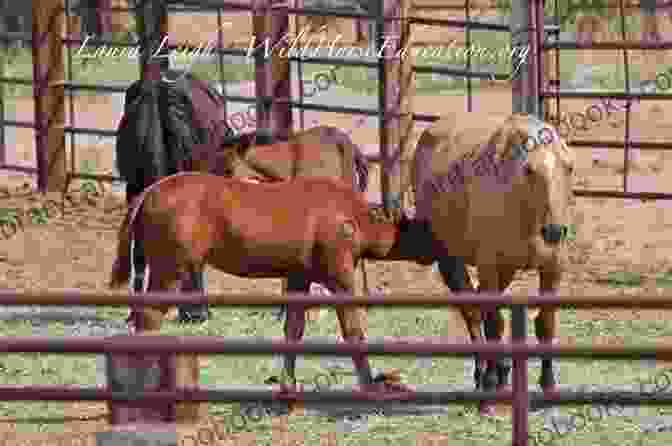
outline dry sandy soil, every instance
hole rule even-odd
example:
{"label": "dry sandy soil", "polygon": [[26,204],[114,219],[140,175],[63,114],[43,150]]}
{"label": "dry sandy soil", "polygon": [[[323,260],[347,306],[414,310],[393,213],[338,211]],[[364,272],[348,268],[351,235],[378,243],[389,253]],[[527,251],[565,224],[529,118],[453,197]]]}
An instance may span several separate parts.
{"label": "dry sandy soil", "polygon": [[[568,271],[559,290],[562,295],[596,296],[622,293],[637,294],[661,293],[652,280],[645,280],[640,288],[616,289],[602,283],[608,273],[614,271],[639,272],[649,278],[658,273],[670,271],[672,254],[672,206],[662,202],[641,203],[627,200],[577,198],[576,212],[577,239],[570,246]],[[112,264],[117,229],[122,215],[123,197],[111,195],[47,226],[30,226],[23,232],[0,244],[0,279],[6,288],[21,290],[76,289],[89,291],[103,290]],[[443,292],[444,288],[431,269],[404,263],[372,263],[368,267],[371,286],[383,286],[390,292]],[[613,149],[606,155],[587,149],[577,149],[579,159],[577,185],[582,188],[618,188],[622,181],[623,154]],[[652,152],[637,154],[632,168],[631,187],[651,191],[666,191],[665,184],[672,184],[672,170],[665,168],[672,155]],[[644,103],[633,108],[632,129],[637,139],[649,141],[671,141],[672,125],[667,117],[672,110],[671,105],[655,106]],[[211,271],[209,275],[209,291],[221,293],[280,292],[280,280],[246,280]],[[110,116],[109,99],[102,97],[82,97],[77,104],[77,125],[83,127],[115,128],[119,116]],[[493,88],[476,94],[474,120],[488,112],[511,112],[511,92],[505,88]],[[466,109],[465,97],[444,95],[439,102],[431,97],[417,97],[414,101],[415,109],[425,113],[440,114],[448,110]],[[583,311],[578,313],[581,318],[661,319],[661,312],[629,311]],[[587,138],[620,139],[624,133],[621,113],[582,135]],[[109,170],[112,166],[112,145],[94,147],[79,147],[80,158],[96,159],[98,169]],[[18,140],[13,155],[17,161],[34,162],[32,131],[17,129]],[[83,403],[68,405],[67,414],[76,418],[105,414],[102,405]],[[512,287],[512,293],[534,292],[539,283],[532,273],[521,273]],[[65,432],[92,432],[104,425],[104,420],[66,422]],[[0,185],[12,190],[31,178],[20,174],[2,173]],[[360,129],[353,133],[354,140],[361,144],[377,142],[376,129]],[[17,119],[32,119],[32,101],[25,99],[16,102]],[[31,205],[29,198],[2,199],[2,207]],[[568,111],[581,111],[589,105],[589,101],[573,101]],[[335,118],[322,123],[350,128],[349,120]],[[455,316],[456,336],[466,335],[459,318]],[[561,333],[562,341],[571,342],[572,333]],[[7,423],[0,431],[14,431],[13,424]],[[375,174],[371,186],[377,187]]]}

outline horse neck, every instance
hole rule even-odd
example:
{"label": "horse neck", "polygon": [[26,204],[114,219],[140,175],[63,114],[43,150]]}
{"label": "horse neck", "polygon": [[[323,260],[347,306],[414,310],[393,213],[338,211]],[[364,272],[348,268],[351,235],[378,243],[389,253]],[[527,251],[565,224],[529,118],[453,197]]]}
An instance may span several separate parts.
{"label": "horse neck", "polygon": [[393,223],[379,222],[372,221],[368,219],[367,223],[362,226],[366,241],[366,247],[364,257],[374,259],[385,259],[394,252],[394,247],[398,244],[400,233],[398,225]]}
{"label": "horse neck", "polygon": [[373,222],[369,233],[374,235],[370,240],[371,247],[365,257],[390,261],[409,261],[424,264],[430,264],[434,257],[434,242],[429,226],[421,221],[411,219],[395,224]]}

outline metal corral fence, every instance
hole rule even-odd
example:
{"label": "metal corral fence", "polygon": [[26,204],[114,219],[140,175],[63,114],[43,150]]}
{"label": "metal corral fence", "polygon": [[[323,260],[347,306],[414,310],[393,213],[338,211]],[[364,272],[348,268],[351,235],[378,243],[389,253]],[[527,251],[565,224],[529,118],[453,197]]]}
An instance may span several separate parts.
{"label": "metal corral fence", "polygon": [[[45,191],[49,182],[50,189],[65,189],[73,177],[110,181],[121,180],[111,175],[96,175],[76,170],[76,135],[81,134],[105,137],[116,137],[116,131],[77,127],[74,109],[74,96],[77,91],[98,91],[108,93],[124,93],[128,86],[93,85],[72,81],[72,45],[81,46],[84,41],[71,27],[73,23],[73,0],[47,0],[32,2],[32,33],[8,32],[0,33],[1,49],[5,49],[10,42],[23,42],[31,45],[33,60],[33,80],[29,79],[5,76],[4,68],[5,60],[0,60],[0,85],[3,93],[5,85],[32,85],[34,100],[34,118],[32,122],[5,119],[6,98],[0,93],[0,169],[37,174],[38,189]],[[37,167],[30,167],[7,164],[5,127],[29,128],[35,130],[35,140]],[[130,47],[136,44],[97,38],[97,44]],[[65,134],[70,134],[71,161],[70,169],[66,167]],[[66,92],[69,98],[68,109],[70,125],[65,126]],[[67,65],[70,69],[66,71],[63,56],[63,45],[66,45]],[[129,8],[110,8],[111,12],[128,12]],[[65,38],[60,35],[64,30]],[[101,18],[107,15],[98,14]]]}
{"label": "metal corral fence", "polygon": [[[174,421],[177,402],[243,402],[300,401],[382,406],[386,401],[442,405],[487,400],[512,403],[513,409],[513,446],[528,446],[528,411],[530,404],[544,402],[550,405],[583,404],[617,402],[624,405],[672,405],[672,396],[660,394],[653,396],[639,392],[573,392],[560,391],[550,396],[528,391],[528,357],[548,358],[629,360],[638,359],[672,360],[672,347],[594,345],[588,346],[548,345],[533,345],[526,342],[527,314],[529,306],[547,306],[582,309],[604,308],[672,309],[672,298],[656,296],[560,297],[545,296],[541,297],[491,296],[481,294],[455,295],[314,296],[306,295],[283,296],[265,295],[207,295],[207,304],[218,306],[261,306],[293,303],[326,305],[345,304],[405,307],[460,305],[504,305],[512,310],[513,321],[512,342],[495,344],[464,344],[445,342],[440,338],[398,338],[394,341],[375,341],[350,344],[318,341],[289,342],[264,338],[224,338],[212,336],[130,336],[61,338],[47,337],[13,337],[0,340],[0,351],[7,353],[30,353],[159,355],[173,358],[177,354],[270,354],[329,355],[340,356],[361,353],[377,355],[445,356],[500,355],[513,358],[513,391],[484,392],[466,391],[437,392],[415,391],[386,395],[356,391],[334,391],[279,393],[272,387],[260,385],[258,390],[220,387],[214,390],[197,387],[181,388],[176,385],[175,373],[164,370],[160,388],[152,391],[116,391],[108,386],[104,388],[73,386],[26,386],[0,385],[0,401],[106,401],[110,404],[131,402],[133,406],[170,408],[164,422]],[[106,305],[125,306],[138,303],[170,305],[204,302],[203,296],[189,298],[183,294],[152,293],[129,296],[106,294],[63,293],[23,294],[1,291],[0,305]]]}
{"label": "metal corral fence", "polygon": [[[269,35],[274,41],[288,31],[288,14],[376,20],[377,50],[384,43],[384,36],[395,35],[400,36],[395,45],[387,45],[384,57],[372,62],[359,59],[337,60],[329,58],[272,57],[273,70],[269,69],[260,51],[255,61],[256,77],[256,97],[228,96],[230,102],[257,103],[257,127],[267,127],[279,133],[293,128],[291,108],[378,116],[380,121],[380,156],[371,158],[373,162],[384,161],[382,185],[385,205],[398,201],[398,197],[390,197],[390,184],[386,174],[410,145],[409,134],[414,121],[432,122],[438,117],[412,113],[413,73],[434,73],[467,77],[466,109],[473,110],[472,78],[506,80],[509,75],[472,68],[472,54],[468,53],[465,69],[444,66],[412,67],[411,57],[392,59],[392,55],[408,43],[411,24],[458,27],[466,29],[466,45],[472,45],[470,30],[475,29],[508,32],[508,25],[476,22],[470,19],[470,6],[465,6],[466,20],[447,20],[415,18],[409,15],[411,1],[375,0],[371,15],[321,9],[295,8],[286,3],[268,0],[242,1],[188,0],[179,2],[182,8],[171,7],[163,0],[137,1],[136,18],[140,32],[140,45],[160,41],[160,36],[167,31],[167,14],[169,10],[195,9],[218,12],[218,24],[222,25],[222,11],[251,11],[255,18],[255,32],[260,40]],[[6,42],[19,40],[32,43],[34,66],[33,80],[1,76],[0,84],[33,85],[35,102],[35,120],[31,122],[4,119],[5,102],[0,102],[0,117],[3,129],[8,126],[35,129],[37,168],[11,165],[6,162],[4,134],[0,134],[0,168],[37,174],[39,189],[61,189],[73,178],[87,178],[111,181],[120,179],[109,175],[93,175],[76,170],[76,144],[74,135],[83,134],[114,137],[115,131],[76,127],[73,100],[74,93],[83,90],[116,93],[124,92],[127,87],[85,84],[71,81],[72,73],[65,72],[61,48],[65,44],[68,66],[72,66],[72,46],[79,47],[84,40],[70,31],[71,0],[48,0],[32,4],[35,26],[33,36],[2,32],[0,39]],[[299,82],[299,101],[292,101],[289,92],[289,61],[298,61],[300,77],[303,63],[360,66],[377,69],[379,82],[378,109],[363,109],[303,103],[303,84]],[[224,83],[223,55],[246,56],[247,50],[223,47],[221,26],[217,40],[220,71],[220,83]],[[158,76],[166,59],[151,61],[141,57],[141,73],[146,79]],[[137,45],[97,38],[89,40],[89,45],[127,47]],[[65,134],[72,135],[70,142],[71,153],[70,166],[66,166],[65,147]],[[70,125],[65,125],[66,95],[70,97],[68,111]],[[128,12],[128,8],[109,8],[108,12]],[[54,30],[63,28],[67,37],[63,39]],[[277,78],[271,78],[271,70]]]}
{"label": "metal corral fence", "polygon": [[[536,74],[538,78],[537,84],[544,86],[539,90],[537,107],[544,111],[543,116],[548,120],[550,115],[549,110],[554,109],[556,118],[560,116],[560,98],[607,99],[626,100],[624,140],[571,139],[571,146],[581,149],[594,148],[623,148],[624,160],[622,191],[609,190],[574,189],[576,196],[593,197],[605,197],[631,199],[672,199],[672,193],[645,191],[633,192],[629,190],[628,177],[631,170],[632,149],[647,150],[672,150],[672,142],[655,142],[632,138],[632,112],[633,100],[672,100],[672,94],[656,92],[632,92],[630,55],[628,50],[655,50],[660,51],[672,49],[672,40],[662,41],[660,29],[655,32],[643,32],[644,41],[633,42],[628,39],[626,31],[626,20],[628,1],[622,0],[613,0],[608,3],[612,9],[617,8],[619,24],[619,40],[610,42],[581,42],[556,39],[549,41],[541,34],[540,28],[536,27],[537,32],[530,33],[531,45],[536,48],[542,47],[546,61],[550,62],[550,52],[554,50],[552,55],[555,69],[554,78],[546,78],[546,71],[539,62],[539,69]],[[624,69],[625,87],[624,91],[619,93],[600,91],[576,91],[560,88],[560,54],[562,50],[621,50]],[[654,20],[660,20],[672,10],[672,2],[668,0],[653,0],[656,6]],[[536,14],[530,20],[536,25],[544,22],[544,8],[542,0],[531,0]],[[559,0],[552,0],[557,21]],[[660,66],[655,69],[661,73],[667,71],[668,66]],[[551,99],[555,100],[555,107],[551,107],[549,103]],[[530,25],[533,30],[535,25]]]}

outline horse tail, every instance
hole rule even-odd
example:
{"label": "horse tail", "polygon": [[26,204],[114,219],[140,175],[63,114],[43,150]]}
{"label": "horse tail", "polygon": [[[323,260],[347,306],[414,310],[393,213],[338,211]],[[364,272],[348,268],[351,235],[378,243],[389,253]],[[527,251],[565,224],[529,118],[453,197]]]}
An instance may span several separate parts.
{"label": "horse tail", "polygon": [[164,136],[159,107],[159,95],[157,83],[152,81],[136,81],[127,91],[125,101],[125,108],[123,117],[117,129],[117,139],[115,147],[116,161],[116,166],[122,179],[129,184],[140,188],[151,182],[153,178],[158,178],[165,174]]}
{"label": "horse tail", "polygon": [[362,193],[367,192],[369,175],[369,168],[368,163],[361,147],[352,141],[351,137],[346,133],[338,128],[330,126],[325,126],[324,131],[327,135],[334,138],[340,149],[343,160],[344,177],[349,179],[351,176],[354,189]]}
{"label": "horse tail", "polygon": [[147,195],[152,190],[159,184],[173,177],[165,177],[161,180],[147,187],[144,191],[134,198],[123,221],[118,234],[117,257],[113,265],[110,277],[109,287],[113,289],[118,288],[127,283],[131,279],[132,258],[131,247],[136,235],[136,230],[139,220],[139,215]]}
{"label": "horse tail", "polygon": [[125,217],[118,234],[117,257],[113,265],[110,277],[109,287],[113,289],[119,288],[130,280],[131,270],[131,255],[130,251],[131,241],[131,232],[129,223],[131,222],[132,208],[129,208],[128,212]]}
{"label": "horse tail", "polygon": [[358,181],[359,191],[363,193],[367,191],[368,186],[369,174],[369,166],[365,156],[363,152],[359,146],[353,143],[354,149],[354,174],[357,175]]}

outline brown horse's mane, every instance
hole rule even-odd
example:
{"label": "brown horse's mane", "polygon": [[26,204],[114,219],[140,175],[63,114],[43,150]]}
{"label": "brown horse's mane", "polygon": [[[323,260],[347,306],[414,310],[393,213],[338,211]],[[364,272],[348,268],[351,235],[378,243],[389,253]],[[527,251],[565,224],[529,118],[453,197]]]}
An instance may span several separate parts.
{"label": "brown horse's mane", "polygon": [[278,136],[270,136],[265,132],[256,130],[225,138],[222,143],[223,148],[233,148],[239,157],[245,158],[252,147],[257,146],[269,145],[276,142],[287,142],[294,136],[294,132],[290,132],[290,134],[282,137]]}

